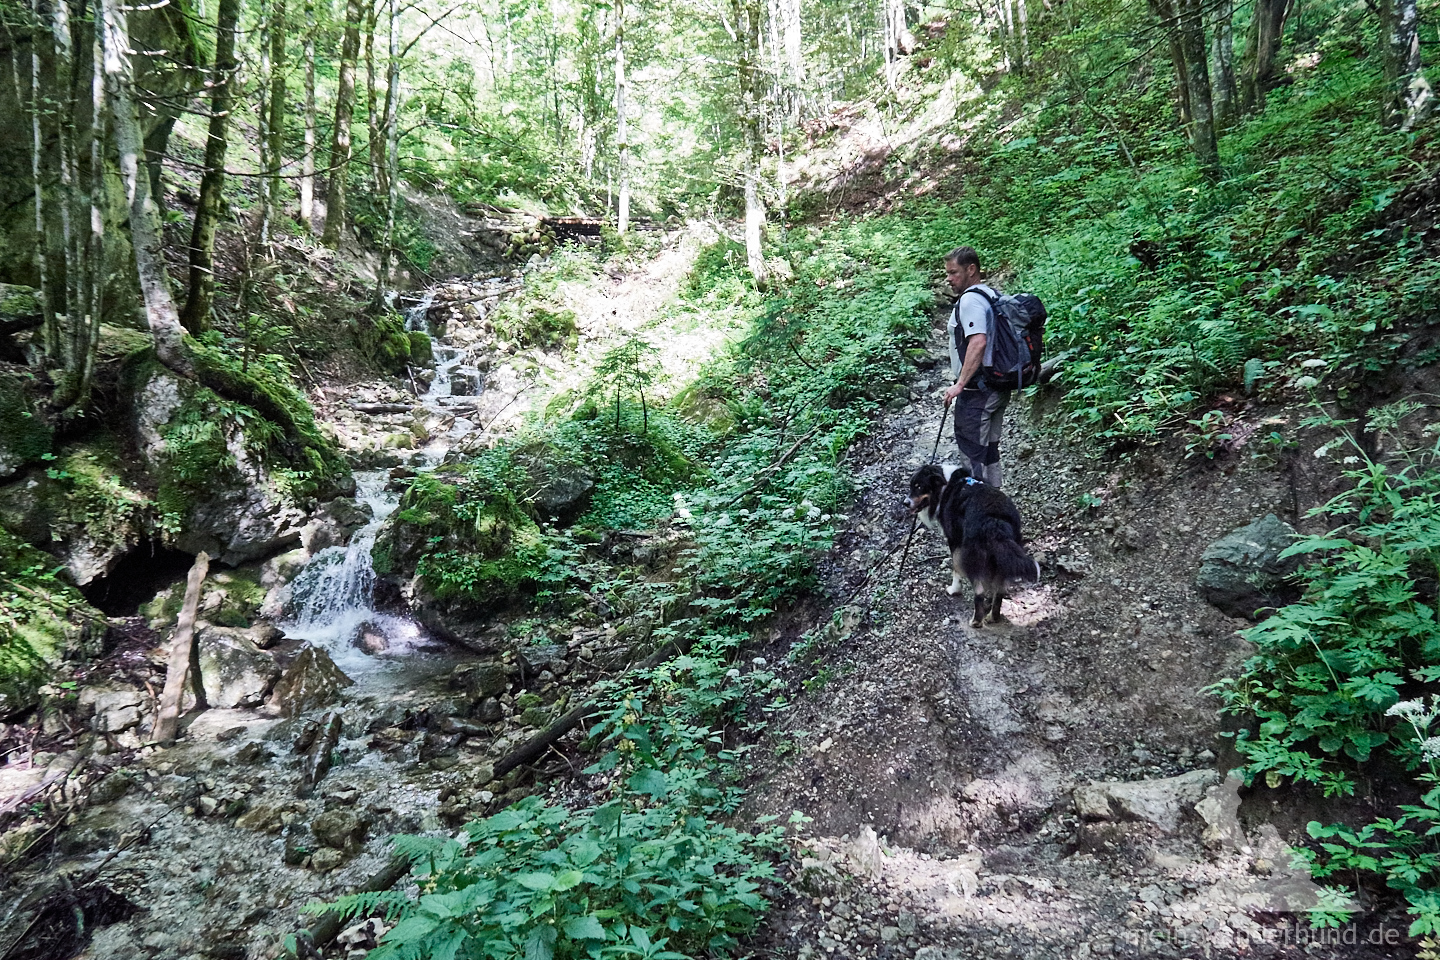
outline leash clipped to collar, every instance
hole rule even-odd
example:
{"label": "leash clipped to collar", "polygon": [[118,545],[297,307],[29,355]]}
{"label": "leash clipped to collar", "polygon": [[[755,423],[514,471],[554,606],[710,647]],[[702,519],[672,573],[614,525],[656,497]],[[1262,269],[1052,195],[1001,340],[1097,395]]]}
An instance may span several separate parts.
{"label": "leash clipped to collar", "polygon": [[[896,576],[897,583],[903,575],[905,565],[913,538],[918,525],[918,510],[912,516],[912,522]],[[952,401],[947,398],[944,407],[931,457],[929,463],[934,464],[938,456],[938,448],[944,431]]]}

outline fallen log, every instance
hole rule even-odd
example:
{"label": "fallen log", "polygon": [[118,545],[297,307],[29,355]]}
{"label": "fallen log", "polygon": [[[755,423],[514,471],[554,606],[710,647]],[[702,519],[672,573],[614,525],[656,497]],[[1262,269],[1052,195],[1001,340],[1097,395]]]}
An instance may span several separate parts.
{"label": "fallen log", "polygon": [[[321,958],[321,950],[332,942],[340,932],[342,921],[339,910],[331,910],[323,913],[313,926],[296,934],[293,955],[300,958]],[[409,857],[395,856],[356,892],[378,892],[387,890],[408,874],[412,865]]]}
{"label": "fallen log", "polygon": [[[598,712],[600,708],[600,700],[596,698],[587,701],[572,709],[545,729],[501,758],[493,767],[492,779],[498,780],[515,768],[538,760],[552,745],[586,719]],[[691,637],[685,636],[666,643],[638,664],[629,668],[628,672],[650,669],[658,665],[670,656],[685,653],[692,644]]]}
{"label": "fallen log", "polygon": [[414,409],[413,405],[398,403],[351,403],[350,408],[358,412],[375,415],[380,414],[399,414],[410,413]]}
{"label": "fallen log", "polygon": [[202,550],[197,556],[188,576],[186,590],[173,641],[169,652],[166,681],[151,738],[154,742],[167,743],[175,739],[181,701],[189,672],[195,624],[200,597],[200,590],[208,572],[209,556]]}

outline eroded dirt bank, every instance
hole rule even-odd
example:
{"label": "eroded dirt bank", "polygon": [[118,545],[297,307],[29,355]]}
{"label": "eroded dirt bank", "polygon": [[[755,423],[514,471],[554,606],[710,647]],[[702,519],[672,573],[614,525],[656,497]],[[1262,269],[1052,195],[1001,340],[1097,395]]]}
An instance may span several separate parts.
{"label": "eroded dirt bank", "polygon": [[[946,382],[941,368],[918,373],[909,396],[851,456],[859,486],[848,529],[825,565],[827,603],[800,612],[767,652],[809,691],[772,733],[770,770],[752,793],[756,810],[783,815],[796,808],[814,819],[794,870],[798,893],[771,919],[765,938],[770,956],[944,958],[1139,956],[1412,956],[1404,913],[1361,914],[1340,930],[1313,931],[1285,897],[1314,906],[1313,885],[1289,868],[1284,844],[1303,836],[1304,818],[1280,806],[1314,801],[1277,792],[1249,797],[1238,815],[1236,789],[1221,783],[1233,762],[1208,685],[1236,668],[1247,652],[1235,630],[1245,627],[1200,599],[1194,583],[1203,550],[1216,539],[1270,512],[1301,526],[1324,481],[1238,449],[1212,461],[1174,446],[1105,457],[1040,430],[1050,399],[1013,403],[1005,431],[1005,484],[1025,518],[1031,549],[1046,567],[1042,583],[1006,601],[1007,624],[971,629],[969,596],[947,597],[948,555],[938,536],[918,532],[902,577],[895,576],[909,521],[900,503],[912,471],[931,458],[942,403],[934,394]],[[938,459],[955,462],[954,440],[947,429]],[[1244,411],[1241,423],[1286,412]]]}

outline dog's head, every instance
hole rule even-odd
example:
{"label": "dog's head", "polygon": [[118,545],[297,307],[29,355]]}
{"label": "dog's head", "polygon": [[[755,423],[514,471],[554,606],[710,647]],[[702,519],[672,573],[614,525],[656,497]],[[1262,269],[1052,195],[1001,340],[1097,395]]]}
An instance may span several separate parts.
{"label": "dog's head", "polygon": [[939,465],[930,464],[920,468],[912,477],[909,488],[909,494],[905,502],[908,509],[913,515],[927,509],[933,509],[938,505],[941,493],[947,482],[946,470]]}

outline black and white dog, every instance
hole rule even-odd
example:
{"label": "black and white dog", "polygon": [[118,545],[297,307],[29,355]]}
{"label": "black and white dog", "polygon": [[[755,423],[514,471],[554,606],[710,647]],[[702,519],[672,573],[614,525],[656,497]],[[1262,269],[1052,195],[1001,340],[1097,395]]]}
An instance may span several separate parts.
{"label": "black and white dog", "polygon": [[972,626],[981,628],[987,617],[991,622],[1002,621],[1001,606],[1007,583],[1018,580],[1039,582],[1040,566],[1021,546],[1021,520],[1015,504],[1005,493],[972,477],[966,467],[930,464],[919,469],[912,477],[907,505],[923,525],[944,536],[950,549],[953,579],[946,591],[953,596],[961,591],[961,575],[971,581],[975,594],[975,609]]}

